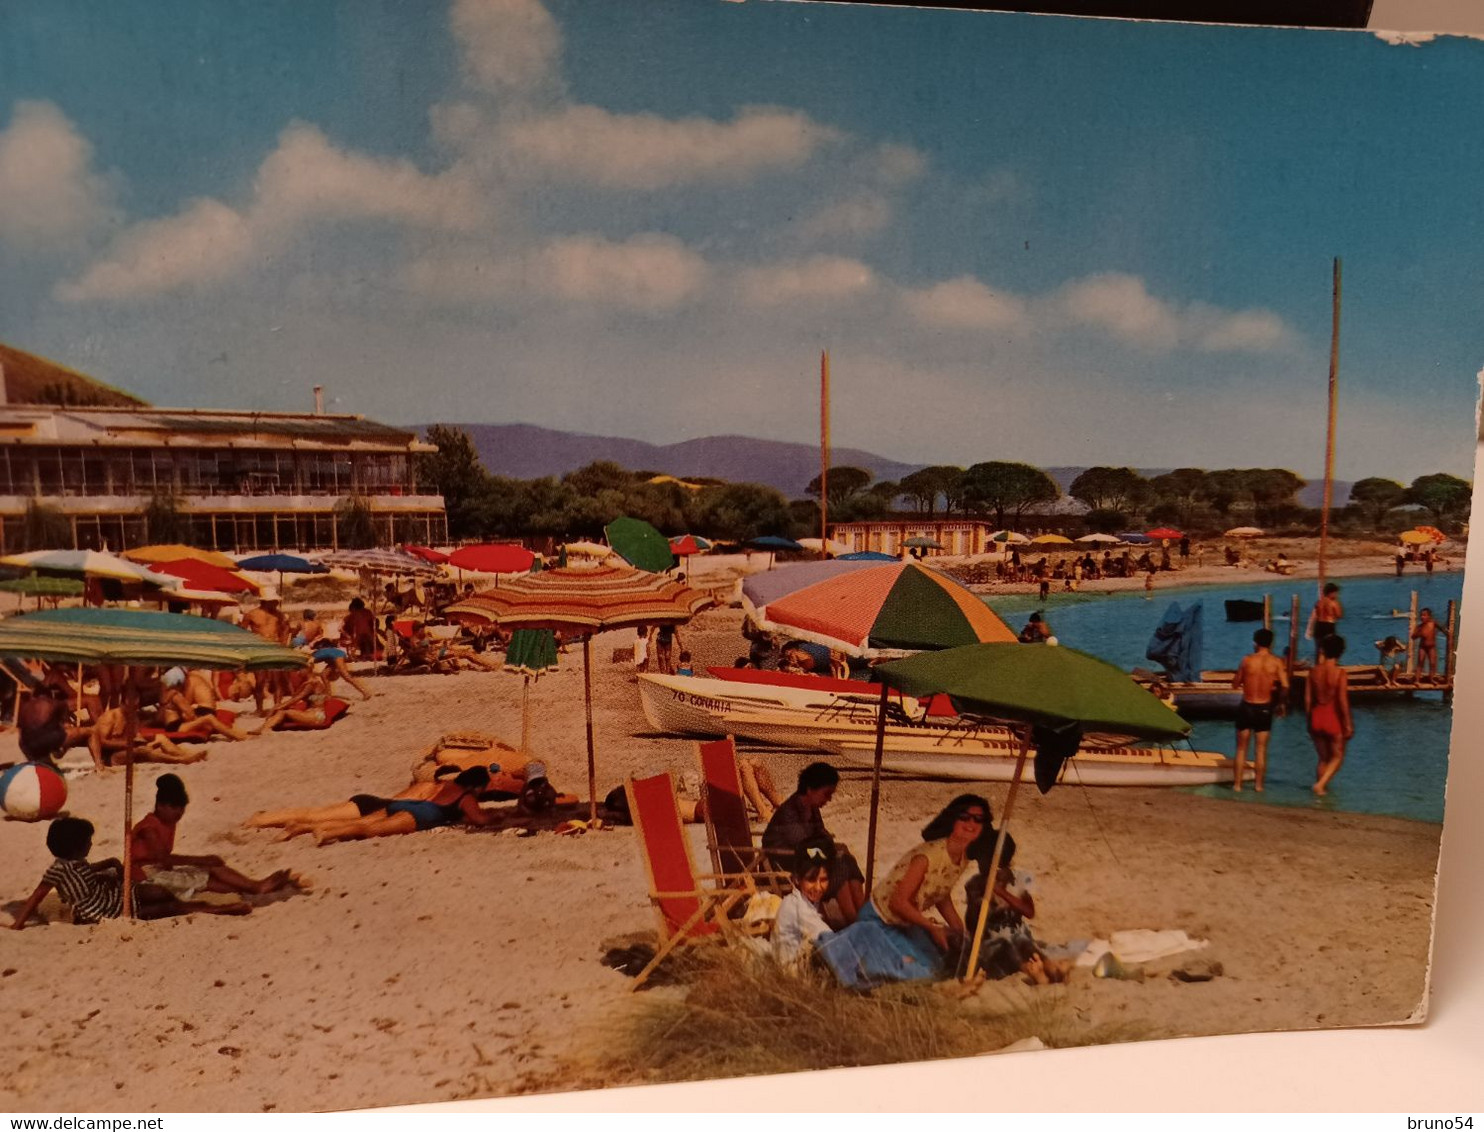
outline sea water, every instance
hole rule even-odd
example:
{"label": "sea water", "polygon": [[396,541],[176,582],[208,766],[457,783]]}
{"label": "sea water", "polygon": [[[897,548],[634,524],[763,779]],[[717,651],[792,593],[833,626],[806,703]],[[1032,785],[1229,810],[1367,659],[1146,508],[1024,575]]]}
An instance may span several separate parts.
{"label": "sea water", "polygon": [[[1323,799],[1311,794],[1318,759],[1300,707],[1273,722],[1265,793],[1234,792],[1227,786],[1195,787],[1191,792],[1237,802],[1259,802],[1398,816],[1431,822],[1442,822],[1452,713],[1438,692],[1352,704],[1355,735],[1347,746],[1345,763]],[[1312,662],[1315,644],[1303,636],[1317,592],[1314,580],[1272,579],[1251,584],[1160,587],[1149,597],[1142,591],[1115,594],[1055,593],[1043,603],[1031,595],[988,596],[985,601],[1017,632],[1032,611],[1040,610],[1060,643],[1096,655],[1125,669],[1154,667],[1143,654],[1169,603],[1203,603],[1204,669],[1230,669],[1252,648],[1252,634],[1260,622],[1227,622],[1224,599],[1272,600],[1275,652],[1281,655],[1289,640],[1288,612],[1293,594],[1300,598],[1299,656]],[[1347,642],[1344,664],[1375,663],[1376,642],[1390,635],[1406,640],[1411,593],[1443,623],[1448,601],[1460,602],[1463,573],[1408,573],[1404,577],[1339,578],[1344,616],[1337,629]],[[1195,748],[1235,755],[1235,731],[1231,720],[1197,720],[1190,738]],[[1446,641],[1439,635],[1440,666]]]}

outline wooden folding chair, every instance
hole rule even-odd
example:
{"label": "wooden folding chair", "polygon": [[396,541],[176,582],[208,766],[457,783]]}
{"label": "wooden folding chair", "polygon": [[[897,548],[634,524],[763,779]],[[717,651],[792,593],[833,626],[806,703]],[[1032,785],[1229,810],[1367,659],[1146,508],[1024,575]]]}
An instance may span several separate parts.
{"label": "wooden folding chair", "polygon": [[779,870],[756,843],[745,799],[733,739],[729,736],[721,739],[696,743],[696,749],[701,771],[704,820],[713,867],[718,874],[729,877],[747,876],[763,890],[788,892],[789,883],[788,872]]}
{"label": "wooden folding chair", "polygon": [[650,886],[650,897],[658,916],[661,942],[654,957],[637,976],[632,989],[638,990],[661,962],[678,946],[723,941],[728,935],[743,933],[744,927],[730,918],[734,910],[757,891],[748,877],[727,877],[716,874],[697,874],[694,870],[671,776],[666,773],[645,778],[629,779],[625,785],[631,815]]}

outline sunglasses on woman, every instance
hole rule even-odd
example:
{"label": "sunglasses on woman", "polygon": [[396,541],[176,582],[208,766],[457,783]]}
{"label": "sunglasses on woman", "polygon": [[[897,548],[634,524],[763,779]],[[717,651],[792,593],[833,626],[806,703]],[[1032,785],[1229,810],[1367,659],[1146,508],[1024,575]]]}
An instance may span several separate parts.
{"label": "sunglasses on woman", "polygon": [[969,822],[980,825],[984,824],[986,819],[984,814],[974,811],[966,811],[960,813],[956,816],[956,820]]}

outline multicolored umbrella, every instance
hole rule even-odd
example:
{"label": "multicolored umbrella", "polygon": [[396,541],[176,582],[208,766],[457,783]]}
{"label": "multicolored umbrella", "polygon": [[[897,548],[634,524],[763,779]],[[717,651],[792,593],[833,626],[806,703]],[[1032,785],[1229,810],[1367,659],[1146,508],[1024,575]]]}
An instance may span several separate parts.
{"label": "multicolored umbrella", "polygon": [[75,663],[150,666],[181,666],[254,670],[303,667],[308,659],[301,653],[267,641],[246,630],[208,618],[133,609],[99,608],[69,608],[17,615],[0,621],[0,655]]}
{"label": "multicolored umbrella", "polygon": [[206,563],[225,569],[235,569],[237,564],[231,557],[220,552],[191,547],[181,544],[155,544],[121,552],[121,556],[135,562],[149,564],[187,559]]}
{"label": "multicolored umbrella", "polygon": [[529,572],[535,560],[535,554],[525,547],[511,544],[479,544],[459,548],[447,557],[447,564],[457,569],[499,574]]}
{"label": "multicolored umbrella", "polygon": [[396,550],[373,548],[356,550],[339,550],[323,556],[322,563],[327,566],[378,573],[407,574],[429,576],[436,574],[437,570],[434,566],[411,554]]}
{"label": "multicolored umbrella", "polygon": [[1005,544],[1027,544],[1031,541],[1028,536],[1007,530],[993,532],[989,537],[989,541]]}
{"label": "multicolored umbrella", "polygon": [[912,562],[835,561],[802,563],[743,580],[743,606],[751,620],[763,631],[804,639],[856,656],[871,657],[924,649],[938,649],[989,641],[1013,642],[1017,638],[977,595],[949,576]]}
{"label": "multicolored umbrella", "polygon": [[1431,526],[1419,525],[1413,529],[1418,533],[1426,536],[1434,543],[1442,543],[1446,541],[1448,536],[1438,528]]}
{"label": "multicolored umbrella", "polygon": [[927,536],[915,536],[904,539],[902,545],[910,548],[931,549],[943,549],[943,544],[932,538]]}
{"label": "multicolored umbrella", "polygon": [[669,543],[673,556],[682,557],[703,553],[712,549],[712,543],[703,537],[690,534],[684,534],[670,539]]}
{"label": "multicolored umbrella", "polygon": [[668,577],[624,567],[604,566],[593,569],[560,568],[515,578],[508,585],[454,603],[443,611],[451,620],[492,622],[508,628],[544,628],[582,631],[590,809],[590,818],[596,820],[596,768],[591,685],[591,637],[597,631],[628,626],[684,623],[713,599],[709,594],[694,590]]}
{"label": "multicolored umbrella", "polygon": [[0,564],[59,574],[82,577],[112,579],[127,582],[140,582],[167,588],[173,587],[174,579],[157,573],[145,567],[105,552],[89,550],[48,550],[24,553],[0,558]]}
{"label": "multicolored umbrella", "polygon": [[621,517],[606,525],[604,532],[613,550],[628,563],[638,569],[658,573],[672,568],[675,564],[675,556],[668,541],[655,527],[644,521],[628,517]]}

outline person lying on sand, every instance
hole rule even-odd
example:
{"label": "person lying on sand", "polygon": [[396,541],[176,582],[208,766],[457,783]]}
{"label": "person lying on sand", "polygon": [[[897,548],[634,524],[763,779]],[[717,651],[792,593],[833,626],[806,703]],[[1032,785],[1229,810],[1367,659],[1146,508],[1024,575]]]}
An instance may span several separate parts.
{"label": "person lying on sand", "polygon": [[[12,930],[21,930],[53,888],[71,910],[74,924],[91,924],[122,915],[122,864],[116,858],[93,863],[86,860],[93,844],[94,828],[90,821],[73,816],[54,819],[47,831],[46,844],[55,859],[12,923]],[[133,885],[133,912],[139,919],[151,919],[197,911],[219,914],[241,914],[251,910],[249,905],[239,903],[216,905],[183,902],[160,886],[145,883]]]}
{"label": "person lying on sand", "polygon": [[188,856],[175,853],[174,846],[178,826],[190,801],[183,782],[177,775],[166,773],[157,780],[154,810],[136,823],[131,832],[131,866],[135,883],[149,882],[185,901],[203,891],[249,895],[263,895],[280,890],[306,888],[302,878],[290,870],[279,870],[260,880],[249,877],[228,866],[218,855]]}
{"label": "person lying on sand", "polygon": [[[125,708],[117,707],[105,711],[93,728],[88,744],[96,768],[103,771],[113,765],[113,757],[124,752],[128,746]],[[204,749],[193,751],[182,748],[161,734],[145,738],[136,738],[132,758],[137,762],[155,762],[171,764],[187,764],[197,762],[205,758],[207,753]]]}
{"label": "person lying on sand", "polygon": [[[244,828],[303,827],[352,821],[382,813],[393,800],[430,800],[444,787],[444,780],[456,776],[463,768],[444,767],[438,769],[436,779],[428,781],[415,780],[390,798],[371,794],[354,794],[349,800],[316,807],[302,807],[258,812],[243,822]],[[298,832],[309,832],[302,828]]]}
{"label": "person lying on sand", "polygon": [[319,846],[342,840],[353,840],[404,834],[460,823],[477,827],[488,827],[501,824],[501,816],[481,809],[477,799],[478,794],[489,786],[490,776],[487,768],[478,767],[460,772],[451,782],[441,782],[428,798],[419,800],[401,799],[390,801],[383,811],[350,821],[288,825],[285,830],[290,837],[303,833],[311,834]]}
{"label": "person lying on sand", "polygon": [[303,688],[265,718],[256,736],[275,729],[287,722],[313,727],[323,726],[329,720],[327,703],[330,696],[329,682],[320,672],[311,672]]}
{"label": "person lying on sand", "polygon": [[185,669],[173,668],[166,671],[162,679],[163,689],[155,718],[155,725],[176,734],[210,736],[219,735],[234,741],[243,741],[251,736],[222,722],[215,714],[215,710],[193,702],[185,693],[188,677]]}

